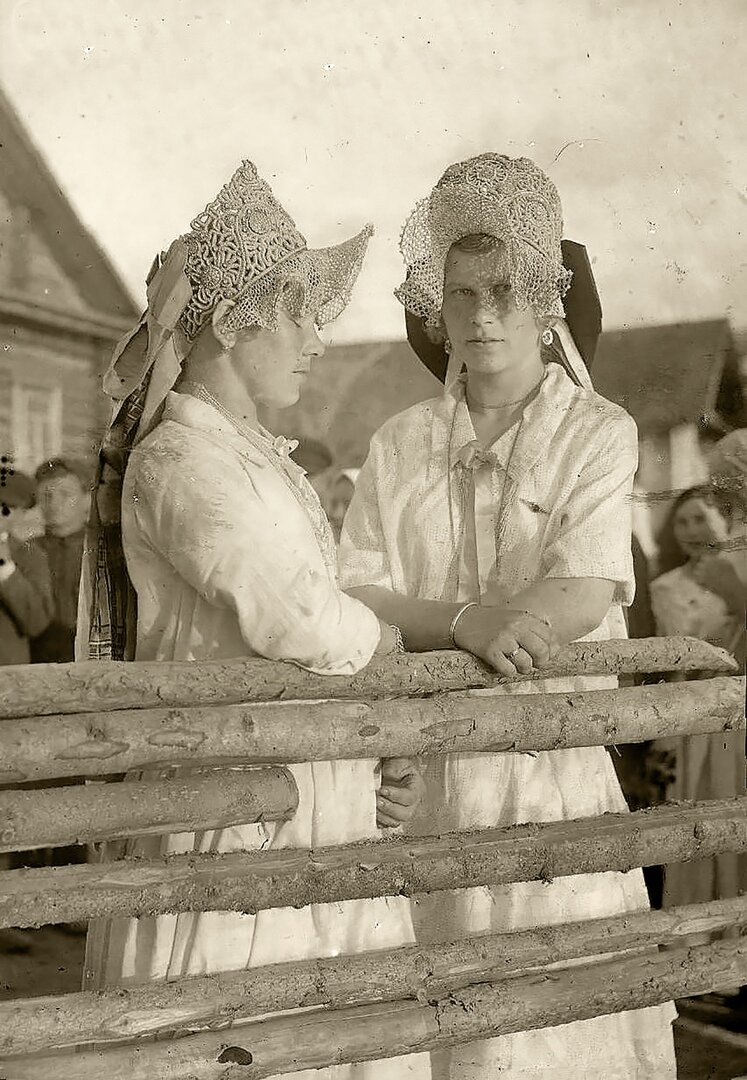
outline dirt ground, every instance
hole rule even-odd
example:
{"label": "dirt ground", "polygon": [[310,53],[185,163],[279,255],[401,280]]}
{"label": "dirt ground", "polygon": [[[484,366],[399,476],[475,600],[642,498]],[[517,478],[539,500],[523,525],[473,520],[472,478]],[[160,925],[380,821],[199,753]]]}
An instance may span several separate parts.
{"label": "dirt ground", "polygon": [[[40,930],[0,930],[0,999],[72,992],[80,989],[85,941],[84,933],[55,927],[46,927]],[[678,1080],[734,1080],[747,1076],[747,1015],[727,1009],[718,998],[710,998],[678,1003],[681,1015],[675,1027],[678,1068]]]}

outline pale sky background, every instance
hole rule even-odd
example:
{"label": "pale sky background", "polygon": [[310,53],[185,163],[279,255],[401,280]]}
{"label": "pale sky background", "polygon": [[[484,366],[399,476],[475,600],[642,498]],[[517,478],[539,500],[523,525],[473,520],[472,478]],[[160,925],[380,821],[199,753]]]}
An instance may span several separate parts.
{"label": "pale sky background", "polygon": [[397,239],[404,217],[450,162],[487,149],[532,157],[553,177],[562,192],[568,237],[585,243],[593,257],[607,327],[728,315],[739,330],[747,327],[747,143],[747,66],[741,53],[747,34],[746,0],[404,0],[0,0],[0,80],[83,221],[99,239],[139,301],[152,255],[182,231],[245,156],[253,159],[313,246],[337,242],[371,219],[377,228],[351,307],[333,328],[334,341],[403,337],[403,314],[391,291],[402,275]]}

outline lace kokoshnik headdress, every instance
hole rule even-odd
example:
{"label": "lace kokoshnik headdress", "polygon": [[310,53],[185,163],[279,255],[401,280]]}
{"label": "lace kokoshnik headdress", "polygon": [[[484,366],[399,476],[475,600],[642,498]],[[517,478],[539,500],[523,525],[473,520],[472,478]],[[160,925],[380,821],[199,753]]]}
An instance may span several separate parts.
{"label": "lace kokoshnik headdress", "polygon": [[126,568],[122,547],[120,520],[122,482],[130,450],[158,423],[166,396],[173,387],[195,339],[222,299],[234,302],[221,321],[221,329],[238,330],[255,326],[275,331],[280,303],[294,316],[313,315],[320,326],[336,318],[347,305],[373,230],[370,225],[338,246],[309,250],[305,239],[251,162],[245,160],[218,194],[192,222],[190,231],[178,238],[154,262],[147,280],[148,306],[139,323],[117,344],[102,387],[114,401],[114,416],[102,443],[82,575],[76,659],[130,659],[134,656],[136,599]]}
{"label": "lace kokoshnik headdress", "polygon": [[235,330],[256,326],[275,331],[280,301],[295,316],[313,314],[319,326],[336,318],[346,308],[373,230],[369,224],[355,236],[338,245],[319,249],[308,249],[306,240],[250,161],[244,161],[210,204],[191,222],[191,228],[155,260],[147,280],[148,308],[137,326],[118,343],[103,388],[114,400],[124,398],[145,378],[167,341],[171,341],[180,363],[188,353],[192,343],[221,300],[231,300],[234,305],[221,321],[222,329]]}
{"label": "lace kokoshnik headdress", "polygon": [[186,335],[193,339],[221,298],[235,301],[235,306],[222,321],[223,328],[234,330],[255,325],[274,330],[277,326],[277,307],[281,299],[294,315],[314,315],[320,326],[334,320],[346,306],[362,264],[372,227],[367,225],[358,235],[334,247],[309,250],[305,239],[251,162],[245,161],[211,204],[191,222],[191,231],[181,239],[187,251],[184,270],[193,291],[180,319]]}
{"label": "lace kokoshnik headdress", "polygon": [[569,286],[572,274],[563,266],[561,243],[563,227],[561,202],[555,185],[533,162],[525,158],[512,158],[494,153],[486,153],[448,167],[428,197],[419,201],[403,227],[399,246],[407,267],[407,278],[394,293],[409,312],[422,318],[432,328],[439,327],[443,297],[444,271],[449,250],[456,241],[473,234],[487,234],[503,241],[507,254],[511,287],[518,307],[530,307],[537,316],[551,315],[563,317],[562,298]]}

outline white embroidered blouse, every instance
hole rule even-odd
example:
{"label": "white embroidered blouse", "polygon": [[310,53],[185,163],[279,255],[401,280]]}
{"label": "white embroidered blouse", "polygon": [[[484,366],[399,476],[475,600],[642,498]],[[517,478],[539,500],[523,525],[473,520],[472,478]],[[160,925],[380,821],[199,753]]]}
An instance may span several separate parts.
{"label": "white embroidered blouse", "polygon": [[336,579],[334,541],[318,501],[303,472],[288,456],[288,441],[246,429],[241,431],[209,403],[173,391],[167,398],[162,423],[132,452],[123,487],[123,540],[129,571],[138,595],[137,660],[227,658],[258,655],[272,659],[292,660],[321,674],[352,674],[367,664],[377,646],[380,633],[378,620],[368,608],[342,593]]}
{"label": "white embroidered blouse", "polygon": [[480,599],[487,604],[508,597],[543,578],[604,578],[615,582],[613,605],[603,624],[588,637],[593,639],[626,636],[621,607],[633,601],[634,581],[630,542],[632,481],[637,465],[637,429],[628,413],[590,390],[577,387],[557,364],[550,365],[538,395],[526,408],[523,422],[508,431],[486,451],[479,450],[460,380],[440,397],[415,405],[384,424],[374,436],[344,526],[339,556],[343,587],[378,585],[402,594],[431,599]]}

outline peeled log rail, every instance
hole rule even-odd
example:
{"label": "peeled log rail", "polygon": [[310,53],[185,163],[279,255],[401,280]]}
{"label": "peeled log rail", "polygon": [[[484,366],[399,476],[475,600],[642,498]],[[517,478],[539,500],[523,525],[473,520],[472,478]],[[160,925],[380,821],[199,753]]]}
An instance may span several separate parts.
{"label": "peeled log rail", "polygon": [[130,1047],[86,1051],[76,1054],[0,1060],[0,1075],[7,1080],[129,1080],[257,1080],[278,1074],[445,1048],[513,1032],[531,1030],[659,1004],[681,997],[705,993],[743,983],[747,977],[747,942],[723,943],[689,949],[633,956],[525,976],[509,981],[471,986],[425,1005],[408,1000],[336,1011],[317,1011],[268,1019],[213,1032]]}
{"label": "peeled log rail", "polygon": [[276,849],[260,852],[174,856],[150,861],[124,860],[92,865],[6,871],[0,875],[0,927],[29,927],[109,916],[141,916],[189,911],[229,910],[246,912],[389,895],[405,895],[507,882],[551,879],[555,877],[701,859],[727,851],[747,851],[747,797],[696,804],[674,804],[632,813],[419,838],[401,838],[312,850]]}
{"label": "peeled log rail", "polygon": [[164,764],[191,765],[310,761],[483,751],[536,750],[633,742],[678,734],[696,734],[744,729],[744,678],[722,677],[714,679],[622,689],[551,694],[481,695],[461,693],[419,698],[357,702],[343,701],[271,703],[190,708],[146,709],[108,713],[50,716],[0,721],[0,783],[14,783],[63,776],[93,776]]}
{"label": "peeled log rail", "polygon": [[73,786],[39,790],[0,792],[0,852],[16,851],[170,832],[182,832],[217,828],[263,821],[282,821],[292,818],[298,804],[298,792],[292,773],[281,767],[214,771],[208,776],[195,774],[169,779],[88,786]]}
{"label": "peeled log rail", "polygon": [[474,983],[516,977],[529,969],[582,957],[681,943],[688,935],[710,933],[747,924],[747,897],[660,911],[643,911],[592,920],[496,934],[487,934],[433,946],[408,946],[396,949],[270,965],[258,968],[99,991],[0,1002],[0,1054],[9,1056],[70,1048],[77,1044],[140,1038],[169,1031],[212,1027],[229,1021],[302,1007],[327,1006],[339,1009],[362,1004],[409,998],[430,1001]]}
{"label": "peeled log rail", "polygon": [[0,718],[171,706],[218,705],[276,700],[367,699],[429,694],[443,691],[482,688],[534,679],[565,676],[702,670],[736,674],[738,666],[726,651],[694,638],[653,638],[577,643],[562,648],[552,662],[539,674],[503,679],[470,654],[462,652],[437,652],[397,655],[372,664],[353,677],[318,676],[291,664],[258,659],[190,662],[97,662],[5,667],[0,676],[3,693],[0,703]]}

